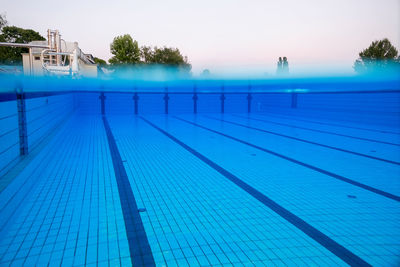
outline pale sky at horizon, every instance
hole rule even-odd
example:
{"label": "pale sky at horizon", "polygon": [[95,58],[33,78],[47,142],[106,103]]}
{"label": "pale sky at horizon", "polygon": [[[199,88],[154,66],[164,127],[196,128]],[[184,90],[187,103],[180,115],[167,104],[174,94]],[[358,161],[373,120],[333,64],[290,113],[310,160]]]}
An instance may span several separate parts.
{"label": "pale sky at horizon", "polygon": [[250,0],[204,0],[200,1],[180,0],[158,0],[136,1],[116,0],[78,1],[74,0],[57,2],[46,0],[1,0],[0,14],[5,12],[10,25],[33,29],[45,36],[48,28],[60,30],[63,39],[70,41],[77,41],[84,52],[105,59],[110,59],[109,46],[115,36],[128,33],[142,45],[170,46],[179,48],[182,54],[187,55],[195,74],[206,68],[213,72],[240,69],[246,69],[273,74],[276,68],[276,61],[279,56],[288,56],[291,72],[314,68],[328,67],[346,72],[350,71],[359,51],[367,47],[372,41],[387,37],[400,51],[400,0],[306,0],[298,1],[290,0],[272,1]]}

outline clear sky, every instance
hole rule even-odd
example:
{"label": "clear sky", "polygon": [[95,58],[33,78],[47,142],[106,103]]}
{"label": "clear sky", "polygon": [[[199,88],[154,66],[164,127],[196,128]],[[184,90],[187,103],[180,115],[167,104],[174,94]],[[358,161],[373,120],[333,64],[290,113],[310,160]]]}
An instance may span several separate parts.
{"label": "clear sky", "polygon": [[47,28],[60,30],[63,39],[70,41],[77,41],[84,52],[106,59],[110,58],[109,46],[115,36],[128,33],[142,45],[150,45],[178,47],[184,55],[187,55],[195,74],[207,67],[212,73],[228,70],[249,69],[270,74],[275,72],[277,57],[288,56],[291,72],[323,66],[349,71],[360,50],[367,47],[372,41],[386,37],[399,49],[400,45],[400,0],[236,0],[98,0],[94,1],[82,0],[55,1],[45,0],[1,0],[0,13],[6,13],[9,24],[38,31],[45,37]]}

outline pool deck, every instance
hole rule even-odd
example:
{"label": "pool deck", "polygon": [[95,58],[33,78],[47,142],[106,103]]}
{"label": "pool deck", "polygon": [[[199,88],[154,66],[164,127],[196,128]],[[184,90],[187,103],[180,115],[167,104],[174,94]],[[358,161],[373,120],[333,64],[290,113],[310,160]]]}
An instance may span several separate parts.
{"label": "pool deck", "polygon": [[400,262],[400,129],[300,117],[290,114],[259,113],[251,114],[209,114],[119,116],[115,115],[71,116],[33,157],[27,158],[21,171],[10,180],[10,172],[0,179],[10,181],[0,194],[0,266],[64,265],[136,266],[204,266],[317,265],[322,266],[359,265],[394,266]]}

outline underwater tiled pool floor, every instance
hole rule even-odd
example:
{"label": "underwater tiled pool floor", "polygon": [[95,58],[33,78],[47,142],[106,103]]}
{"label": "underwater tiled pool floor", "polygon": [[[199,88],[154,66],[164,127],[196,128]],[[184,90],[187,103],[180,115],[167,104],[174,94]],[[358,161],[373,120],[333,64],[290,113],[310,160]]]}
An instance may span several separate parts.
{"label": "underwater tiled pool floor", "polygon": [[377,128],[311,118],[301,120],[290,114],[188,114],[182,115],[105,116],[95,115],[75,115],[70,118],[0,194],[0,266],[13,266],[72,266],[92,265],[109,266],[153,266],[208,266],[317,265],[321,266],[360,265],[394,266],[400,262],[400,151],[400,129]]}

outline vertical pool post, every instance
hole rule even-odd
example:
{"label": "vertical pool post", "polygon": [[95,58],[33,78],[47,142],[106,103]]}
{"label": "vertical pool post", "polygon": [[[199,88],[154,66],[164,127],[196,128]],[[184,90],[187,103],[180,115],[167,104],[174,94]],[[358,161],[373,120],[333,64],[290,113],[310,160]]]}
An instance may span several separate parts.
{"label": "vertical pool post", "polygon": [[297,93],[292,93],[291,104],[291,108],[297,108]]}
{"label": "vertical pool post", "polygon": [[248,104],[247,108],[247,112],[250,113],[251,113],[251,103],[252,99],[251,90],[251,85],[249,80],[248,90],[247,99],[247,104]]}
{"label": "vertical pool post", "polygon": [[19,138],[20,154],[21,156],[29,154],[28,153],[28,147],[27,128],[26,111],[25,98],[25,94],[22,92],[18,93],[17,94],[17,100],[18,118]]}
{"label": "vertical pool post", "polygon": [[251,93],[248,93],[247,97],[248,107],[247,111],[248,109],[248,113],[251,113],[251,105],[252,97]]}
{"label": "vertical pool post", "polygon": [[106,97],[103,91],[102,93],[101,91],[100,96],[101,97],[99,97],[101,101],[101,114],[104,115],[105,115],[105,99]]}
{"label": "vertical pool post", "polygon": [[139,97],[137,93],[134,93],[133,99],[134,101],[134,112],[136,116],[138,113],[138,103]]}
{"label": "vertical pool post", "polygon": [[163,97],[165,104],[165,114],[168,114],[168,104],[169,98],[168,91],[168,87],[166,87],[165,90],[166,91],[164,95],[164,99]]}
{"label": "vertical pool post", "polygon": [[197,114],[197,103],[198,97],[197,93],[194,93],[193,97],[194,105],[194,114]]}
{"label": "vertical pool post", "polygon": [[193,109],[194,114],[197,114],[197,102],[198,98],[196,90],[197,92],[197,89],[195,85],[194,88],[194,93],[192,98],[193,100],[193,106],[194,104]]}
{"label": "vertical pool post", "polygon": [[221,90],[221,94],[220,98],[221,102],[221,113],[224,113],[224,105],[226,97],[225,96],[224,91],[224,87],[222,84]]}
{"label": "vertical pool post", "polygon": [[221,98],[220,96],[221,102],[221,113],[224,113],[224,103],[226,98],[224,93],[221,93]]}

